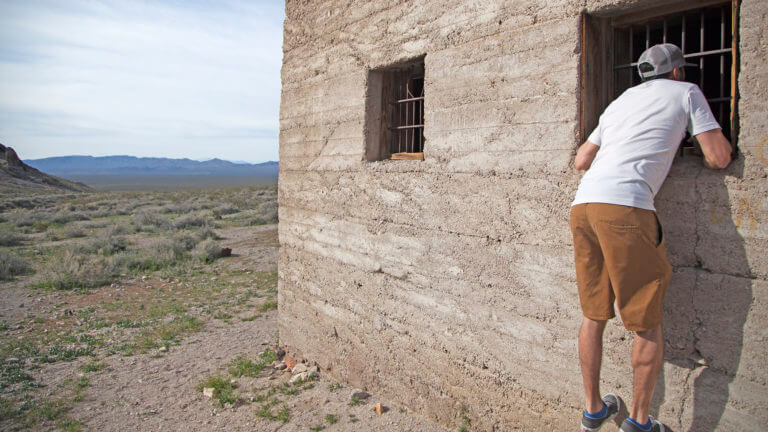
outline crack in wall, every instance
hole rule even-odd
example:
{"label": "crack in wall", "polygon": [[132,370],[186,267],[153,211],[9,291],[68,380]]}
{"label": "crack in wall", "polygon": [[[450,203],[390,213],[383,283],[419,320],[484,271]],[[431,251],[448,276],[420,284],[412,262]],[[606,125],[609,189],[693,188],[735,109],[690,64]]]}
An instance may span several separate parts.
{"label": "crack in wall", "polygon": [[[702,218],[700,207],[696,205],[695,210],[695,239],[693,252],[696,262],[694,273],[694,283],[690,295],[690,302],[693,312],[693,319],[692,342],[693,352],[689,354],[689,358],[696,364],[696,360],[690,358],[693,355],[698,354],[701,359],[702,357],[698,348],[699,339],[698,334],[703,327],[703,323],[700,317],[695,300],[697,291],[700,285],[700,274],[699,270],[704,270],[703,265],[703,259],[699,254],[699,248],[701,237],[699,230]],[[704,167],[699,167],[694,183],[694,192],[697,197],[697,202],[704,202],[702,192],[699,186],[700,178],[703,172]],[[690,373],[686,380],[686,390],[683,402],[685,401],[690,390],[687,386]]]}

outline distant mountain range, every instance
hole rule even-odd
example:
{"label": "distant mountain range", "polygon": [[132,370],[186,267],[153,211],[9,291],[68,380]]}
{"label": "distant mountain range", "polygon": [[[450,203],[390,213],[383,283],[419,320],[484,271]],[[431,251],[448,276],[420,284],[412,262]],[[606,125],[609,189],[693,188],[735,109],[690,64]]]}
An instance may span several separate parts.
{"label": "distant mountain range", "polygon": [[80,192],[90,190],[86,185],[50,175],[26,164],[20,160],[13,148],[0,144],[0,197],[9,197],[26,195],[30,193],[45,192],[57,192],[61,191],[72,192]]}
{"label": "distant mountain range", "polygon": [[30,166],[51,174],[74,179],[98,177],[196,176],[277,178],[278,172],[278,162],[273,161],[257,164],[235,163],[219,159],[214,159],[206,161],[196,161],[188,159],[152,158],[142,158],[130,156],[107,156],[103,157],[81,156],[63,156],[29,160],[23,161]]}

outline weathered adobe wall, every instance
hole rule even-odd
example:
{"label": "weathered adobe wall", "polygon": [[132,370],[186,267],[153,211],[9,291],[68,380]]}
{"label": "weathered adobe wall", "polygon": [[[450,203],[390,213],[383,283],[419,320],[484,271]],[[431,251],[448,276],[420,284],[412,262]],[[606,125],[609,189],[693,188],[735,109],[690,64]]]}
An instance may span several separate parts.
{"label": "weathered adobe wall", "polygon": [[[582,408],[582,389],[576,350],[576,335],[580,319],[567,214],[580,174],[571,166],[579,130],[580,11],[602,12],[618,8],[609,1],[330,1],[287,1],[282,78],[279,196],[280,211],[279,326],[281,344],[316,361],[342,381],[374,389],[443,424],[457,426],[465,404],[475,430],[563,430],[574,427]],[[768,421],[768,153],[768,65],[767,1],[744,0],[741,8],[740,145],[744,155],[723,172],[708,171],[695,158],[678,159],[657,201],[675,274],[666,301],[667,352],[652,409],[675,430],[761,430]],[[366,71],[426,53],[425,161],[364,161]],[[614,319],[606,329],[602,388],[631,400],[630,334]],[[623,11],[648,1],[621,1]]]}

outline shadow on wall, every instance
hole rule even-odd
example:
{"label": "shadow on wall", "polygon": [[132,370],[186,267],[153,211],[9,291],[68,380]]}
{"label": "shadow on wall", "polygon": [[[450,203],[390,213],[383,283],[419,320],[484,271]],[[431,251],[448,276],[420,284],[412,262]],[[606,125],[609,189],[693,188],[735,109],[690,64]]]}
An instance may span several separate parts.
{"label": "shadow on wall", "polygon": [[[664,368],[658,380],[651,411],[657,414],[666,396],[681,400],[681,406],[673,408],[666,407],[661,417],[676,415],[678,426],[691,425],[685,430],[699,432],[711,432],[723,427],[723,418],[729,398],[729,386],[738,371],[743,347],[743,332],[752,299],[752,282],[743,239],[737,228],[751,225],[751,220],[745,220],[738,197],[730,197],[725,182],[726,175],[743,178],[744,159],[741,155],[725,171],[703,176],[707,179],[701,182],[697,174],[690,183],[697,195],[694,212],[680,210],[679,205],[669,201],[659,203],[658,209],[663,225],[681,230],[692,227],[694,250],[687,252],[695,257],[695,264],[691,266],[683,260],[675,264],[673,277],[665,299],[665,336],[666,342],[665,361],[681,368],[681,376],[669,377],[669,382],[682,383],[682,388],[666,389],[664,371],[675,369]],[[701,160],[686,162],[689,169]],[[675,418],[667,420],[673,424]]]}

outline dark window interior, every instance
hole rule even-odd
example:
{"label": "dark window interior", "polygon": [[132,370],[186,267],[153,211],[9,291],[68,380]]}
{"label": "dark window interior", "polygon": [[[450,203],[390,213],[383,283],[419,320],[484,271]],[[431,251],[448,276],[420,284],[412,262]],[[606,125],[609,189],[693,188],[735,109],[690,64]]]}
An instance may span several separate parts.
{"label": "dark window interior", "polygon": [[[672,2],[655,8],[598,15],[584,14],[582,22],[582,56],[580,104],[581,143],[596,125],[600,114],[610,102],[628,88],[641,82],[637,69],[637,59],[646,48],[659,43],[673,43],[680,47],[688,63],[695,63],[697,67],[685,67],[686,81],[698,84],[707,98],[713,113],[721,126],[724,133],[735,147],[738,133],[738,90],[736,84],[738,69],[738,36],[737,27],[739,1],[720,2],[703,0],[693,9],[688,1]],[[684,141],[680,153],[684,155],[689,144]]]}
{"label": "dark window interior", "polygon": [[673,43],[681,48],[687,62],[697,64],[697,67],[686,67],[686,80],[698,84],[706,96],[714,115],[722,126],[724,134],[730,138],[731,132],[731,118],[732,30],[731,4],[722,5],[686,11],[654,18],[640,23],[614,28],[614,98],[630,87],[641,82],[636,65],[636,60],[643,51],[653,45],[661,43]]}

